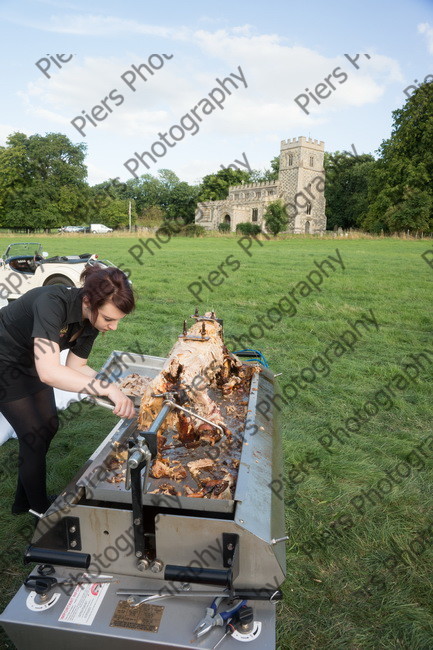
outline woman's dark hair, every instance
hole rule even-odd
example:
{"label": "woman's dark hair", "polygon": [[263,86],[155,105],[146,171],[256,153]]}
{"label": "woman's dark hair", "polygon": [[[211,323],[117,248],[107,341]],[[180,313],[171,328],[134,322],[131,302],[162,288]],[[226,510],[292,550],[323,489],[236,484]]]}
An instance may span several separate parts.
{"label": "woman's dark hair", "polygon": [[81,274],[80,278],[83,283],[83,295],[87,298],[92,314],[96,314],[98,309],[102,307],[105,302],[110,301],[123,313],[128,314],[135,308],[135,300],[133,291],[128,279],[124,272],[115,267],[104,267],[97,264],[93,265],[87,265]]}

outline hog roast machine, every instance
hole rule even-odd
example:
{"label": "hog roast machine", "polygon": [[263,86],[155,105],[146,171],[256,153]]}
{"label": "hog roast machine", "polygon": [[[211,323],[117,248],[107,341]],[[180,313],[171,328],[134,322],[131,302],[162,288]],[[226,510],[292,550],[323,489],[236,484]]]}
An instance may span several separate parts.
{"label": "hog roast machine", "polygon": [[283,501],[270,487],[282,470],[281,442],[272,401],[276,392],[273,374],[254,359],[254,352],[230,354],[223,342],[223,324],[212,311],[201,318],[196,311],[192,328],[183,330],[167,359],[114,351],[98,376],[121,383],[125,392],[133,395],[140,410],[134,420],[121,420],[106,437],[75,478],[40,519],[23,561],[37,564],[26,581],[1,615],[0,621],[18,650],[60,647],[64,650],[130,650],[178,648],[212,649],[225,634],[226,622],[209,607],[215,597],[220,596],[218,614],[245,602],[253,608],[253,621],[237,628],[218,645],[223,650],[240,649],[243,641],[252,649],[275,649],[275,602],[281,598],[279,587],[285,579],[285,542]]}

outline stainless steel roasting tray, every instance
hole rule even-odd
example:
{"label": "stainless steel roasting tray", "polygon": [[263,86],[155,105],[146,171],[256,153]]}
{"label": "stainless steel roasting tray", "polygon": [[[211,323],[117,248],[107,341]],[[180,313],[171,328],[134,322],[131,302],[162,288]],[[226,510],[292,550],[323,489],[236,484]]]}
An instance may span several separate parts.
{"label": "stainless steel roasting tray", "polygon": [[[86,499],[118,503],[131,503],[131,492],[125,489],[124,481],[113,483],[109,481],[115,476],[115,472],[109,469],[119,449],[126,448],[127,441],[137,430],[136,420],[124,422],[113,431],[113,435],[107,437],[101,445],[92,461],[80,478],[77,485],[85,488]],[[226,513],[234,513],[235,499],[195,498],[165,494],[154,494],[150,492],[164,483],[170,483],[177,488],[176,482],[165,478],[149,480],[146,486],[143,485],[142,504],[151,506],[209,512]],[[154,377],[159,373],[165,362],[164,358],[114,351],[104,365],[99,375],[111,381],[135,372],[143,376]],[[181,449],[183,453],[182,464],[205,457],[218,458],[217,463],[224,459],[224,440],[211,448]],[[252,429],[257,397],[259,374],[254,373],[249,390],[247,413],[248,430]],[[248,450],[243,450],[242,440],[245,438],[241,429],[238,433],[236,456],[241,462],[241,457],[245,457]],[[249,471],[245,463],[240,462],[237,480],[243,484],[242,474]],[[183,480],[182,486],[197,487],[191,481]]]}
{"label": "stainless steel roasting tray", "polygon": [[[154,378],[161,370],[166,359],[160,357],[152,356],[114,350],[109,357],[97,375],[97,379],[104,380],[115,383],[120,381],[125,377],[133,373],[139,374],[140,376]],[[140,396],[130,396],[136,407],[140,405]],[[98,402],[105,402],[108,407],[112,407],[112,403],[108,399],[102,398],[98,398]]]}
{"label": "stainless steel roasting tray", "polygon": [[[126,490],[124,482],[116,483],[111,483],[107,480],[114,474],[109,469],[111,459],[116,455],[117,444],[113,450],[113,443],[125,444],[129,437],[134,434],[137,429],[136,423],[129,422],[128,426],[120,426],[115,435],[104,441],[104,445],[99,448],[99,452],[77,482],[77,487],[84,487],[86,498],[90,500],[127,504],[131,503],[131,491]],[[199,511],[222,512],[233,512],[234,506],[234,500],[222,500],[203,498],[192,498],[180,496],[174,496],[167,494],[153,494],[143,491],[142,496],[142,504],[162,508],[172,508]],[[191,461],[195,458],[191,452]],[[142,472],[142,482],[144,477]],[[193,452],[197,450],[189,450]]]}

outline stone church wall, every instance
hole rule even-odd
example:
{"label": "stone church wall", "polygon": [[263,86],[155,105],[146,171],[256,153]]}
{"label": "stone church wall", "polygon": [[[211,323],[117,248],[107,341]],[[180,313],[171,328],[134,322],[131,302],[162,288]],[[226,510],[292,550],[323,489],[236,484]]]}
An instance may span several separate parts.
{"label": "stone church wall", "polygon": [[289,217],[289,226],[286,232],[301,233],[317,233],[326,231],[325,201],[324,192],[325,183],[324,160],[324,142],[302,137],[281,141],[279,179],[274,182],[263,182],[230,186],[228,196],[225,200],[203,202],[198,204],[194,221],[210,230],[217,229],[220,223],[230,223],[231,231],[235,231],[238,224],[244,222],[255,222],[266,232],[266,227],[263,217],[269,203],[279,199],[286,205],[286,210]]}

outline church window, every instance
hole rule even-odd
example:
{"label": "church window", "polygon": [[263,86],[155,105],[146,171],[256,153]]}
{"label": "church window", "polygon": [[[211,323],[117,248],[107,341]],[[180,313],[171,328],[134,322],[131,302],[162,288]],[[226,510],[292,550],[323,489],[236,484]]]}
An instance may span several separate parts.
{"label": "church window", "polygon": [[258,220],[258,210],[257,208],[253,208],[252,211],[252,220],[253,222],[257,222]]}
{"label": "church window", "polygon": [[313,167],[314,165],[314,157],[312,156],[310,156],[310,167]]}
{"label": "church window", "polygon": [[293,165],[293,154],[289,154],[288,157],[288,164],[289,166]]}
{"label": "church window", "polygon": [[306,213],[307,215],[311,215],[312,206],[311,202],[307,202],[306,209]]}
{"label": "church window", "polygon": [[235,199],[239,199],[239,193],[235,193],[234,196]]}
{"label": "church window", "polygon": [[256,194],[257,198],[260,198],[261,196],[261,191],[257,191]]}

